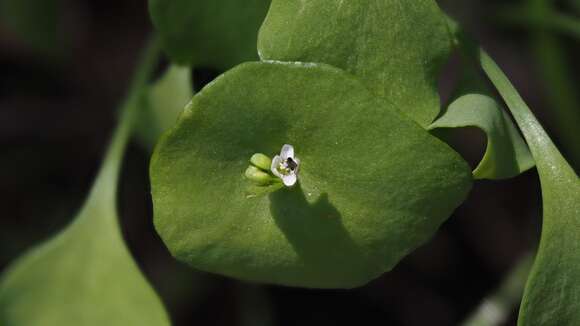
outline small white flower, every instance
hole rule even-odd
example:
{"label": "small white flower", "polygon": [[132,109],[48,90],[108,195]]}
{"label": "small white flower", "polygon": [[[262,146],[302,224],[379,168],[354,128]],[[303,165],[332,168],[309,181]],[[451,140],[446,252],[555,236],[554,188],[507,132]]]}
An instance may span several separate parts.
{"label": "small white flower", "polygon": [[283,181],[284,185],[288,187],[293,186],[297,181],[299,167],[300,161],[294,154],[294,149],[292,145],[285,144],[282,148],[280,154],[275,156],[272,161],[271,168],[272,173]]}

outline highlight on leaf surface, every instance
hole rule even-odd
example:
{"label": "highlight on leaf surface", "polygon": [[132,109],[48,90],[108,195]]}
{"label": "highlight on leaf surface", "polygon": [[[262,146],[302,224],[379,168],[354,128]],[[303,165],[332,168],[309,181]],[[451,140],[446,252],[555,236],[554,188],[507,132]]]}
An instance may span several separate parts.
{"label": "highlight on leaf surface", "polygon": [[331,1],[323,0],[273,0],[258,37],[258,50],[262,60],[313,62],[329,64],[355,74],[376,95],[392,103],[390,109],[399,110],[425,128],[437,117],[439,111],[439,96],[437,90],[437,81],[439,70],[448,58],[451,46],[444,16],[434,0]]}
{"label": "highlight on leaf surface", "polygon": [[[472,177],[468,166],[457,153],[415,123],[396,112],[389,103],[379,99],[350,74],[326,65],[291,63],[246,63],[225,73],[197,94],[176,125],[163,136],[154,153],[150,169],[155,226],[171,253],[178,259],[198,269],[252,281],[316,288],[348,288],[362,285],[390,269],[404,256],[430,238],[440,225],[465,198],[471,186]],[[248,182],[243,175],[253,153],[279,153],[281,144],[292,144],[300,151],[300,182],[292,188],[277,189],[262,196],[248,196]]]}
{"label": "highlight on leaf surface", "polygon": [[519,314],[518,325],[580,325],[580,314],[578,308],[580,292],[580,180],[561,154],[509,80],[486,52],[479,50],[479,61],[484,70],[501,95],[513,115],[525,138],[535,160],[541,184],[543,204],[543,217],[541,241],[526,286]]}
{"label": "highlight on leaf surface", "polygon": [[502,179],[516,176],[534,166],[534,161],[526,144],[513,124],[508,114],[500,108],[495,100],[485,95],[477,94],[469,94],[460,97],[450,104],[446,112],[427,129],[432,130],[438,128],[452,128],[474,126],[484,131],[487,137],[487,146],[483,158],[473,172],[475,179]]}

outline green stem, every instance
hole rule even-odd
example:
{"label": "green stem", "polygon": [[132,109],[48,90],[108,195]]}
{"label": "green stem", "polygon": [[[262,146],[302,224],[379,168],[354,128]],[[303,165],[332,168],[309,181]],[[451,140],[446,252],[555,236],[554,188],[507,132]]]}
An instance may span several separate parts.
{"label": "green stem", "polygon": [[530,272],[519,313],[518,325],[570,325],[578,323],[577,307],[573,304],[577,301],[578,287],[578,280],[580,276],[580,268],[577,264],[577,250],[580,204],[580,183],[576,174],[558,150],[509,80],[490,57],[480,49],[480,64],[503,98],[527,141],[536,163],[542,189],[543,211],[542,233],[535,263]]}
{"label": "green stem", "polygon": [[[531,325],[546,324],[569,325],[577,316],[573,302],[578,290],[574,287],[576,283],[574,277],[580,274],[574,254],[578,252],[574,246],[577,242],[576,235],[579,209],[576,204],[580,202],[578,177],[562,155],[509,80],[489,55],[460,30],[455,28],[454,32],[463,49],[470,57],[475,58],[499,93],[512,114],[525,138],[536,163],[542,189],[543,213],[542,234],[534,264],[530,271],[525,289],[518,320],[518,325]],[[540,317],[543,321],[537,322]],[[560,282],[564,279],[565,283]]]}
{"label": "green stem", "polygon": [[[555,129],[559,136],[575,167],[580,167],[580,146],[577,140],[577,128],[580,124],[580,98],[577,94],[574,86],[575,82],[569,71],[565,54],[556,35],[545,28],[532,32],[532,49],[539,67],[540,74],[543,78],[549,100],[553,106],[551,112],[559,128]],[[551,0],[528,0],[528,10],[534,17],[543,17],[545,13],[554,13],[544,19],[554,24],[573,27],[575,22],[577,36],[580,40],[580,21],[572,18],[557,14]]]}
{"label": "green stem", "polygon": [[565,56],[556,37],[545,31],[539,31],[533,37],[533,52],[538,63],[538,68],[546,86],[547,95],[552,106],[551,111],[554,121],[558,127],[554,131],[559,135],[562,144],[576,167],[580,166],[580,145],[577,140],[577,129],[580,124],[580,99],[577,94],[575,88],[575,82],[570,74],[566,63]]}
{"label": "green stem", "polygon": [[[551,140],[549,136],[535,117],[509,80],[501,70],[485,51],[480,50],[480,60],[482,67],[504,100],[521,130],[529,146],[537,165],[541,181],[543,182],[548,179],[558,179],[562,177],[561,173],[564,172],[568,177],[573,179],[577,178],[574,172]],[[562,169],[558,170],[552,169],[556,166],[566,167],[565,171]]]}
{"label": "green stem", "polygon": [[527,277],[533,262],[532,254],[527,254],[520,259],[497,290],[484,300],[483,300],[478,308],[464,321],[463,326],[494,326],[503,324],[507,320],[514,309],[520,302],[526,282]]}
{"label": "green stem", "polygon": [[126,96],[120,107],[119,121],[108,147],[104,160],[91,191],[87,202],[95,202],[106,205],[114,205],[120,169],[125,150],[132,132],[132,131],[139,108],[142,92],[148,81],[154,69],[160,54],[160,48],[156,40],[152,39],[144,50],[134,75]]}
{"label": "green stem", "polygon": [[526,5],[508,9],[502,14],[502,20],[531,28],[531,44],[532,52],[538,64],[539,73],[547,91],[547,95],[552,107],[551,114],[557,127],[554,131],[558,135],[565,150],[576,168],[580,167],[580,144],[576,141],[577,127],[580,123],[580,99],[574,87],[575,81],[568,68],[566,61],[566,56],[561,46],[557,36],[554,32],[566,33],[580,40],[580,20],[557,12],[551,0],[527,0]]}

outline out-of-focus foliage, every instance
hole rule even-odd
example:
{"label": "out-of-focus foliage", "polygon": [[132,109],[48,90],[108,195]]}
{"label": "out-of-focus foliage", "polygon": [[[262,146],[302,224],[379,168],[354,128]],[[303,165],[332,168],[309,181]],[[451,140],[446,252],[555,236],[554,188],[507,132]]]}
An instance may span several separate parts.
{"label": "out-of-focus foliage", "polygon": [[165,49],[173,61],[180,64],[218,68],[224,70],[242,62],[257,59],[256,43],[258,30],[266,13],[271,0],[149,0],[149,7],[152,20],[161,37]]}
{"label": "out-of-focus foliage", "polygon": [[145,146],[151,148],[157,141],[162,132],[173,126],[186,103],[191,100],[193,93],[193,88],[190,68],[185,66],[170,65],[167,69],[162,77],[153,84],[143,89],[142,105],[135,129],[138,137]]}
{"label": "out-of-focus foliage", "polygon": [[65,41],[68,34],[64,33],[62,29],[63,25],[61,21],[61,0],[45,0],[41,1],[33,0],[0,0],[0,26],[6,28],[8,32],[12,34],[14,38],[42,54],[54,57],[63,54],[64,50],[67,45]]}

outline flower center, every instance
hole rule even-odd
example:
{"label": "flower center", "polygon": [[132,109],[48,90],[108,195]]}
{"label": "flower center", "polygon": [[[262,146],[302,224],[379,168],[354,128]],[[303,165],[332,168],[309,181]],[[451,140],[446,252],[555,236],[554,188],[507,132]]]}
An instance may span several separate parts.
{"label": "flower center", "polygon": [[284,175],[288,175],[293,172],[295,172],[297,167],[298,167],[298,163],[291,158],[290,157],[285,160],[280,162],[279,166],[277,168],[278,172],[279,172]]}

